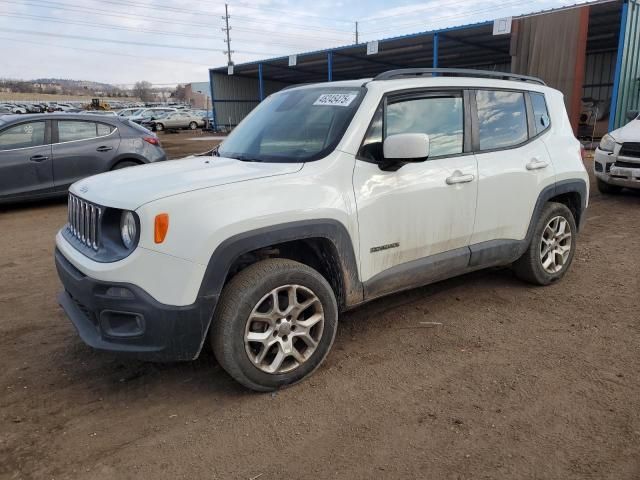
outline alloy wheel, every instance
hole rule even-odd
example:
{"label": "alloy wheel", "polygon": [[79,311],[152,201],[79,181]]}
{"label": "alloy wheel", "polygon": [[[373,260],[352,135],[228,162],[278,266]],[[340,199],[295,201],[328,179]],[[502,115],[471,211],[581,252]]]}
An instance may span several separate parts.
{"label": "alloy wheel", "polygon": [[263,372],[271,374],[286,373],[296,369],[308,360],[316,350],[322,336],[325,319],[322,304],[316,295],[307,287],[289,284],[277,287],[265,295],[254,307],[246,323],[244,338],[245,350],[252,363]]}
{"label": "alloy wheel", "polygon": [[572,237],[571,228],[567,220],[561,216],[555,216],[547,224],[542,233],[540,248],[540,258],[542,266],[547,273],[555,274],[561,271],[569,258],[572,246]]}

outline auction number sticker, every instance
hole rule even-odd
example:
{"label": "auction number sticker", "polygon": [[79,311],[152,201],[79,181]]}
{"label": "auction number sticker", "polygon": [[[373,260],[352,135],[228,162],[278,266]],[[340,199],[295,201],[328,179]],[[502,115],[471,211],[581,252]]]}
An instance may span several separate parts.
{"label": "auction number sticker", "polygon": [[337,106],[346,107],[350,105],[357,96],[359,94],[354,92],[350,92],[348,93],[338,93],[322,94],[312,105],[329,106]]}

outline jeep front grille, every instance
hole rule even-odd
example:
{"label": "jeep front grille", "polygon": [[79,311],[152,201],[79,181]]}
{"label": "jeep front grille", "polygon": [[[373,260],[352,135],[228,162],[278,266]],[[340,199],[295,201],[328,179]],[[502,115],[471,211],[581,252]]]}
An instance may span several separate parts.
{"label": "jeep front grille", "polygon": [[86,201],[72,194],[69,194],[68,203],[68,223],[67,228],[71,234],[85,245],[96,251],[98,250],[100,241],[100,223],[104,208]]}

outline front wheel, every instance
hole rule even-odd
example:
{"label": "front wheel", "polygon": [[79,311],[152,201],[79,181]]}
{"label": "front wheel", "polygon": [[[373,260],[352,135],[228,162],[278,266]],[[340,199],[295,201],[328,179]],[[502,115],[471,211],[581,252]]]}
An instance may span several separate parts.
{"label": "front wheel", "polygon": [[224,288],[211,326],[210,339],[214,353],[220,364],[233,378],[246,387],[258,391],[269,391],[300,381],[315,371],[327,355],[334,341],[338,320],[338,311],[335,296],[327,280],[315,270],[301,263],[285,259],[269,259],[254,264],[237,274]]}
{"label": "front wheel", "polygon": [[536,225],[532,239],[525,253],[513,265],[516,276],[525,281],[538,285],[547,285],[558,280],[564,276],[571,264],[575,252],[577,228],[573,214],[564,204],[550,202],[545,205]]}
{"label": "front wheel", "polygon": [[195,122],[191,122],[189,125],[189,129],[192,130],[196,130],[197,128],[197,123]]}
{"label": "front wheel", "polygon": [[156,123],[155,126],[156,131],[163,131],[164,129],[164,125],[161,123]]}

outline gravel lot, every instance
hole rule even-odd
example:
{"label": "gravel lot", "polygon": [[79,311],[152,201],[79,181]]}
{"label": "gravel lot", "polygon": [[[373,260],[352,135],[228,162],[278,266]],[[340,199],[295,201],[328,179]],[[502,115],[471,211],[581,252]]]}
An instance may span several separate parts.
{"label": "gravel lot", "polygon": [[[54,235],[67,218],[65,201],[3,208],[0,215],[0,478],[68,479],[155,478],[159,479],[398,478],[453,479],[489,478],[584,479],[640,479],[640,330],[639,307],[640,194],[629,193],[605,198],[595,191],[571,271],[560,284],[538,289],[517,281],[507,269],[488,270],[382,299],[342,317],[334,349],[323,366],[307,381],[274,394],[255,394],[238,387],[217,365],[210,352],[194,363],[161,365],[128,361],[89,349],[80,340],[54,298],[60,288],[53,262]],[[182,151],[181,141],[198,151],[206,150],[206,142],[187,142],[188,134],[162,136],[163,143],[174,157]]]}

